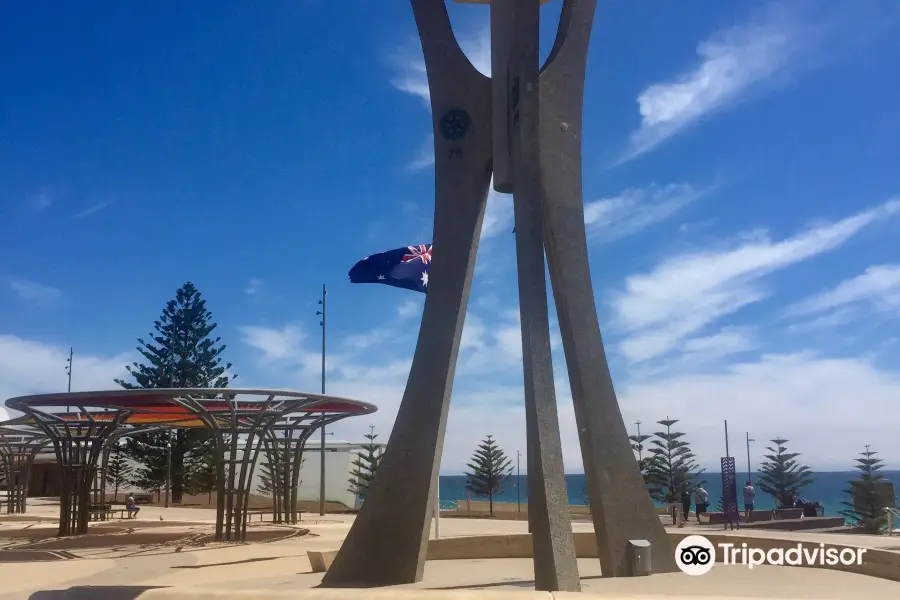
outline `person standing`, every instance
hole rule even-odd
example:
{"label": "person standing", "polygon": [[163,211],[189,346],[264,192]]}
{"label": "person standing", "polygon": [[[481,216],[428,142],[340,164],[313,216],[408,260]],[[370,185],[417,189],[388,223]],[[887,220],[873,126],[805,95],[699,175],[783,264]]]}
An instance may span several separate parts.
{"label": "person standing", "polygon": [[702,484],[697,486],[694,492],[694,502],[696,509],[697,520],[700,524],[700,513],[707,513],[708,508],[709,496],[708,492],[703,488]]}
{"label": "person standing", "polygon": [[745,517],[747,522],[750,522],[750,513],[754,510],[755,490],[751,482],[749,479],[743,489],[743,496]]}
{"label": "person standing", "polygon": [[681,501],[683,513],[683,520],[688,522],[690,512],[691,502],[692,504],[690,491],[686,487],[681,496]]}

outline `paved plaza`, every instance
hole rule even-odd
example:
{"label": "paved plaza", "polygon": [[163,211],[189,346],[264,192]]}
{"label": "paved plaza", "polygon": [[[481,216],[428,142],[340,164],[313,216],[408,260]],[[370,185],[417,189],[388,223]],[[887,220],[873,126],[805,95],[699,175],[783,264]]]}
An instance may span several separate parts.
{"label": "paved plaza", "polygon": [[[138,519],[92,523],[89,536],[56,538],[57,505],[47,498],[30,501],[28,515],[0,516],[0,545],[12,562],[0,562],[0,599],[107,598],[137,598],[144,589],[175,586],[219,590],[296,590],[318,586],[322,575],[312,573],[306,552],[337,549],[355,517],[348,515],[312,515],[299,526],[278,526],[256,521],[248,530],[249,544],[213,542],[211,535],[216,511],[201,509],[144,507]],[[630,597],[647,594],[680,596],[836,599],[900,597],[900,583],[859,575],[826,570],[783,567],[716,567],[708,576],[692,577],[678,573],[631,579],[602,579],[597,559],[578,559],[583,591],[610,597]],[[531,559],[428,561],[423,582],[410,587],[436,589],[533,590]],[[526,522],[444,518],[440,522],[440,537],[527,533]],[[842,543],[889,548],[900,544],[890,537],[839,536]],[[812,542],[835,539],[831,535],[778,532],[779,536]],[[575,531],[591,531],[591,523],[574,523]],[[766,531],[747,531],[745,535],[766,536]]]}

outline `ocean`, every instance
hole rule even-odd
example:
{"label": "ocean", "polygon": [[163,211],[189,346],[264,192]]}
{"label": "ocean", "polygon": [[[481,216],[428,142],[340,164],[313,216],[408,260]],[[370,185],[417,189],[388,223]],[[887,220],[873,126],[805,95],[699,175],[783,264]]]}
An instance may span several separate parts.
{"label": "ocean", "polygon": [[[845,508],[841,503],[849,497],[842,491],[847,487],[848,481],[857,477],[858,471],[850,472],[826,472],[816,473],[813,482],[799,494],[806,499],[822,502],[826,515],[835,515]],[[453,508],[452,503],[458,500],[466,500],[468,492],[465,487],[466,476],[458,475],[440,476],[440,499],[442,507]],[[586,504],[582,492],[585,486],[585,478],[583,474],[566,474],[566,484],[570,504]],[[721,496],[721,473],[704,472],[699,478],[706,481],[705,489],[709,492],[711,509],[715,508]],[[512,475],[503,486],[503,493],[494,497],[495,502],[517,503],[516,475]],[[773,499],[757,489],[756,508],[775,508]],[[900,484],[900,471],[879,471],[889,480]],[[521,474],[521,502],[527,502],[527,483],[526,476]],[[738,494],[740,499],[740,489],[746,481],[746,472],[738,476]],[[754,485],[758,479],[758,473],[753,473]],[[480,500],[484,499],[473,495],[472,500]]]}

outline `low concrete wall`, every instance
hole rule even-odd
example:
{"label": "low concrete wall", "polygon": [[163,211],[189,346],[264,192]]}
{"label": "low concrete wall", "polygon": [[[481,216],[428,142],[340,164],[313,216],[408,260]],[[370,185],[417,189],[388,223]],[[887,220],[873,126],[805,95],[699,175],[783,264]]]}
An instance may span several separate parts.
{"label": "low concrete wall", "polygon": [[[525,501],[519,505],[505,501],[493,503],[493,513],[495,518],[506,520],[522,520],[527,519],[528,505]],[[471,501],[461,500],[456,502],[456,509],[455,513],[449,511],[448,515],[456,514],[462,516],[486,516],[490,514],[490,503],[486,501]],[[587,505],[569,505],[570,513],[573,518],[589,518],[591,513]]]}
{"label": "low concrete wall", "polygon": [[[429,541],[427,560],[526,558],[532,557],[532,544],[530,534],[514,534],[510,535],[479,536],[450,538]],[[837,570],[882,578],[900,582],[900,553],[885,550],[865,549],[862,565],[818,565],[809,567]],[[729,543],[739,546],[743,543],[767,551],[773,549],[786,549],[796,547],[798,540],[707,533],[703,536],[714,544]],[[597,558],[597,552],[594,534],[590,532],[575,532],[576,555],[580,558]],[[693,534],[681,532],[669,532],[669,537],[673,549],[683,538]],[[824,545],[839,550],[847,548],[857,550],[858,546],[837,543]],[[804,544],[811,547],[815,544]]]}
{"label": "low concrete wall", "polygon": [[[323,589],[271,590],[213,590],[194,588],[160,588],[146,591],[134,597],[141,600],[257,600],[261,598],[270,599],[313,600],[359,600],[363,597],[367,600],[609,600],[613,598],[632,600],[660,600],[685,599],[684,595],[636,594],[629,593],[621,595],[597,594],[581,592],[542,592],[527,590],[498,590],[494,589],[472,590],[463,590],[393,589],[389,590],[369,589]],[[704,600],[759,600],[750,597],[718,596],[704,596]]]}

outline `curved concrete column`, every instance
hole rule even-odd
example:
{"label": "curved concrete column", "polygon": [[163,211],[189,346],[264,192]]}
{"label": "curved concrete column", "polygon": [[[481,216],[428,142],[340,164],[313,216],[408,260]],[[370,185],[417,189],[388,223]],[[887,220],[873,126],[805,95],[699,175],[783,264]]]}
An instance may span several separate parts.
{"label": "curved concrete column", "polygon": [[535,589],[549,591],[580,591],[580,583],[566,487],[553,374],[542,228],[540,149],[539,126],[541,115],[539,88],[539,41],[540,0],[494,0],[491,12],[503,10],[511,13],[511,45],[507,73],[494,74],[507,83],[510,102],[505,114],[509,121],[519,294],[528,447],[529,521],[534,548]]}
{"label": "curved concrete column", "polygon": [[591,280],[584,220],[581,159],[583,90],[587,53],[596,0],[565,0],[556,41],[540,78],[541,121],[540,128],[545,240],[550,274],[565,353],[602,571],[605,576],[622,576],[628,539],[646,539],[652,543],[652,570],[657,573],[676,571],[674,554],[638,470],[614,389],[601,336]]}
{"label": "curved concrete column", "polygon": [[435,495],[433,481],[439,468],[453,380],[491,173],[491,83],[471,65],[454,38],[444,0],[411,0],[423,48],[430,89],[435,151],[435,178],[434,255],[420,332],[406,388],[384,456],[366,499],[346,539],[322,581],[324,586],[381,585],[412,583],[422,579]]}

